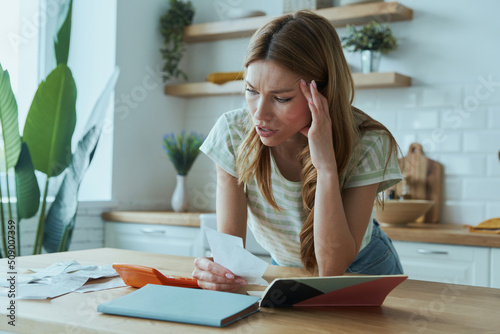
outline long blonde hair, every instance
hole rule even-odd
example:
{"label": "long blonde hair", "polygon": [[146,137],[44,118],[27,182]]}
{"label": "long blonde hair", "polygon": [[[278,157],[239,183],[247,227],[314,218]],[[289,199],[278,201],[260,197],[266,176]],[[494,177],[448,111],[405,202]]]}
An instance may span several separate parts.
{"label": "long blonde hair", "polygon": [[[327,98],[332,122],[333,143],[341,190],[346,181],[343,176],[350,175],[349,162],[363,133],[370,130],[381,130],[387,132],[391,140],[391,152],[398,146],[387,128],[357,108],[352,107],[354,95],[354,85],[348,64],[344,56],[340,40],[333,26],[326,18],[306,10],[278,17],[262,27],[252,36],[244,62],[245,68],[257,60],[272,61],[295,73],[306,81],[315,80],[321,93]],[[247,184],[254,176],[261,192],[268,203],[277,211],[281,211],[276,202],[272,192],[270,148],[262,144],[249,117],[249,127],[245,138],[236,153],[237,158],[236,163],[240,184]],[[302,264],[308,271],[315,271],[317,264],[314,250],[313,223],[317,172],[311,161],[308,144],[297,157],[301,163],[302,199],[307,216],[300,233],[300,251]]]}

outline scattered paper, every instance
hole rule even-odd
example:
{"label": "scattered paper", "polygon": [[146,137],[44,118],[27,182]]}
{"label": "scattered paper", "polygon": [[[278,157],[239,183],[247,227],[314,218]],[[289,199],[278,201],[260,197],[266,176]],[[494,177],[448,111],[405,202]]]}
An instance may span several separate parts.
{"label": "scattered paper", "polygon": [[[27,274],[18,274],[15,279],[16,283],[16,299],[40,299],[53,298],[71,292],[83,292],[103,290],[125,285],[122,279],[117,279],[109,282],[90,284],[88,286],[82,287],[90,280],[105,277],[114,277],[119,275],[110,265],[97,266],[95,265],[82,265],[75,261],[63,261],[42,269],[29,269],[35,273]],[[8,277],[3,277],[0,281],[0,286],[9,287]],[[0,291],[0,296],[7,296],[8,290]]]}
{"label": "scattered paper", "polygon": [[235,275],[243,277],[250,284],[255,284],[267,286],[268,282],[262,278],[265,271],[267,269],[268,263],[249,252],[243,246],[243,240],[238,237],[222,233],[210,228],[205,228],[208,242],[214,258],[215,262],[228,269]]}
{"label": "scattered paper", "polygon": [[103,283],[87,284],[81,287],[74,291],[72,292],[83,293],[90,292],[109,289],[117,288],[126,286],[122,279],[113,279]]}

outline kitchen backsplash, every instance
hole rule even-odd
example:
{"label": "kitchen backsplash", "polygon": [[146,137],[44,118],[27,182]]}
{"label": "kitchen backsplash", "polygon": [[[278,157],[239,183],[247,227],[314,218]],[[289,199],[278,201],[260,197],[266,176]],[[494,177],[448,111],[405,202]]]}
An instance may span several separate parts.
{"label": "kitchen backsplash", "polygon": [[[396,138],[405,156],[412,141],[422,143],[426,156],[444,165],[443,202],[441,222],[460,224],[476,224],[488,218],[500,216],[500,162],[497,157],[500,146],[500,87],[493,87],[491,93],[479,78],[476,86],[449,85],[387,89],[360,90],[356,92],[355,105],[386,125]],[[217,118],[225,111],[244,106],[243,97],[225,97],[190,100],[187,105],[188,111],[187,122],[190,128],[203,129],[206,134]],[[201,209],[215,209],[215,172],[213,164],[207,157],[201,156],[190,176],[190,185],[193,205]]]}

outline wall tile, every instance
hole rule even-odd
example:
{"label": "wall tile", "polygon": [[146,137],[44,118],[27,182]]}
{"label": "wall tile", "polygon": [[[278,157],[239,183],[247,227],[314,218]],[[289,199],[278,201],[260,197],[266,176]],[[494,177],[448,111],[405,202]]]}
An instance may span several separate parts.
{"label": "wall tile", "polygon": [[369,89],[365,90],[356,90],[353,103],[354,106],[366,112],[369,110],[373,109],[377,109],[378,103],[378,98],[377,91],[372,89]]}
{"label": "wall tile", "polygon": [[367,112],[368,114],[376,120],[380,122],[384,125],[392,132],[396,131],[397,127],[396,118],[397,120],[397,113],[396,111],[392,111],[374,110],[376,111],[371,111]]}
{"label": "wall tile", "polygon": [[498,129],[500,129],[500,106],[497,106],[489,108],[488,113],[488,124],[489,128]]}
{"label": "wall tile", "polygon": [[443,183],[444,186],[442,196],[443,200],[461,200],[463,195],[462,194],[463,187],[461,178],[454,177],[452,178],[448,177],[450,178],[445,178],[444,182]]}
{"label": "wall tile", "polygon": [[188,183],[189,195],[191,210],[196,211],[204,211],[209,210],[215,203],[216,192],[217,186],[217,179],[215,167],[211,163],[210,170],[204,173],[193,173],[189,176]]}
{"label": "wall tile", "polygon": [[102,219],[100,213],[99,215],[89,216],[78,216],[78,220],[76,221],[75,228],[82,229],[101,229],[104,227],[104,223]]}
{"label": "wall tile", "polygon": [[419,132],[417,136],[418,142],[422,144],[425,153],[445,152],[448,153],[456,153],[461,151],[461,134],[455,131],[451,131],[440,129],[435,129],[431,131]]}
{"label": "wall tile", "polygon": [[69,251],[85,250],[88,249],[100,248],[104,247],[104,242],[103,240],[99,240],[97,241],[88,242],[78,243],[76,242],[71,244],[69,248]]}
{"label": "wall tile", "polygon": [[415,142],[417,142],[417,134],[415,133],[408,133],[399,131],[397,132],[393,132],[393,134],[397,142],[400,147],[403,154],[404,155],[406,155],[411,144]]}
{"label": "wall tile", "polygon": [[500,201],[496,201],[498,202],[490,202],[486,204],[486,213],[485,220],[488,219],[493,218],[500,217]]}
{"label": "wall tile", "polygon": [[[490,176],[500,176],[500,162],[499,158],[498,153],[493,153],[495,154],[488,155],[487,158],[487,175]],[[499,145],[499,149],[500,151],[500,147]]]}
{"label": "wall tile", "polygon": [[446,105],[452,105],[460,102],[462,97],[462,87],[457,85],[452,86],[429,86],[421,89],[421,95],[422,96],[421,103],[421,107],[440,107]]}
{"label": "wall tile", "polygon": [[469,132],[464,134],[464,152],[485,152],[487,153],[496,152],[500,149],[500,131],[483,131],[479,132]]}
{"label": "wall tile", "polygon": [[437,110],[425,111],[418,111],[407,109],[398,114],[398,129],[413,129],[417,130],[426,129],[433,129],[439,127],[439,113]]}
{"label": "wall tile", "polygon": [[487,114],[486,109],[482,108],[482,109],[479,108],[473,111],[469,112],[459,109],[455,107],[449,107],[451,108],[446,108],[441,111],[441,123],[443,128],[448,129],[481,129],[486,127],[487,121]]}
{"label": "wall tile", "polygon": [[444,173],[446,177],[453,176],[480,176],[485,175],[485,160],[484,156],[468,154],[470,155],[454,155],[442,154],[440,161],[444,166]]}
{"label": "wall tile", "polygon": [[494,200],[500,200],[500,178],[464,178],[464,199],[479,200],[485,200],[489,201]]}
{"label": "wall tile", "polygon": [[421,101],[422,89],[419,87],[407,87],[409,88],[387,89],[381,89],[375,90],[378,101],[378,109],[395,109],[412,108],[416,108],[419,104],[420,99]]}
{"label": "wall tile", "polygon": [[445,223],[460,224],[466,224],[475,225],[480,222],[484,220],[484,204],[479,202],[470,202],[450,201],[446,201],[442,209],[441,214],[441,222]]}
{"label": "wall tile", "polygon": [[464,86],[464,103],[471,105],[477,104],[484,105],[488,105],[500,103],[500,89],[498,80],[498,76],[494,76],[490,74],[488,75],[479,75],[476,79],[475,84],[471,85]]}

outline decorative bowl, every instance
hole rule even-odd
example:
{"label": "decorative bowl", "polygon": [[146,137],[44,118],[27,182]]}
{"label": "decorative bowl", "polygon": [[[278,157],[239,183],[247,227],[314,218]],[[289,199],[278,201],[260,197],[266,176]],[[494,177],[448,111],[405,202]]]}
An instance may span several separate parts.
{"label": "decorative bowl", "polygon": [[428,200],[385,200],[383,204],[376,204],[375,207],[376,212],[375,214],[375,218],[378,222],[391,225],[404,225],[413,222],[428,211],[434,204],[434,201]]}

